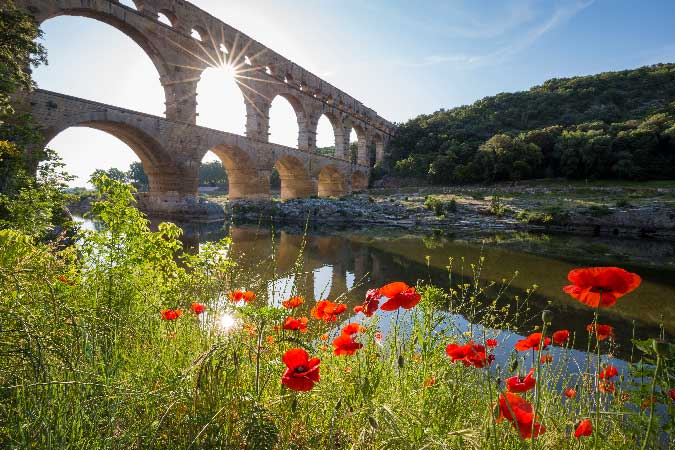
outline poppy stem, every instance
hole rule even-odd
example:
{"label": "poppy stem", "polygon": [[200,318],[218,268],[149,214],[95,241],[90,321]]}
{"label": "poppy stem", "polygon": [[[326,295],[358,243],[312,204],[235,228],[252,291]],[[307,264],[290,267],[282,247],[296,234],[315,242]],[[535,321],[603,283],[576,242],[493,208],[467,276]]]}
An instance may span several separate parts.
{"label": "poppy stem", "polygon": [[596,338],[596,375],[595,398],[595,407],[596,411],[595,418],[595,433],[593,433],[594,441],[594,448],[597,448],[598,444],[598,437],[600,429],[600,395],[599,388],[600,378],[599,378],[601,358],[600,351],[600,341],[598,328],[599,324],[599,309],[602,302],[602,292],[600,292],[600,299],[596,308],[594,316],[594,327]]}
{"label": "poppy stem", "polygon": [[531,439],[531,449],[535,449],[535,433],[537,413],[539,405],[540,397],[541,362],[541,355],[546,338],[547,324],[546,320],[543,320],[541,336],[537,349],[536,371],[535,390],[535,397],[533,415],[531,429],[532,436]]}
{"label": "poppy stem", "polygon": [[641,449],[644,450],[647,448],[647,442],[648,442],[653,424],[654,414],[654,406],[655,404],[654,395],[657,377],[660,369],[661,363],[661,357],[657,351],[656,361],[656,365],[651,384],[649,402],[650,400],[650,415],[648,425],[643,442]]}

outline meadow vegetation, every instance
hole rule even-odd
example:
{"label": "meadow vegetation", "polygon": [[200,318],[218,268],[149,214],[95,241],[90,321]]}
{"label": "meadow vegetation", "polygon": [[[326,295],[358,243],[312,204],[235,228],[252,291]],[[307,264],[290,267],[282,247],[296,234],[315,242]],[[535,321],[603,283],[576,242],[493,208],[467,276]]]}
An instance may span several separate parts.
{"label": "meadow vegetation", "polygon": [[[415,288],[399,282],[371,290],[363,303],[351,311],[337,298],[316,302],[310,294],[295,289],[282,303],[272,285],[289,274],[243,269],[230,252],[230,240],[204,244],[196,255],[182,251],[180,228],[162,223],[155,232],[133,204],[133,187],[103,177],[96,180],[98,195],[91,216],[100,223],[99,231],[80,231],[72,245],[40,242],[18,229],[0,231],[0,327],[3,343],[0,367],[0,440],[11,448],[230,448],[259,449],[368,448],[376,449],[519,448],[664,448],[673,426],[672,345],[656,340],[635,341],[634,360],[623,373],[614,374],[612,333],[628,333],[632,330],[607,330],[600,325],[585,354],[571,350],[576,336],[564,334],[565,317],[533,318],[526,297],[506,306],[485,297],[490,284],[504,290],[510,281],[457,283],[450,279],[448,290],[419,282]],[[505,348],[518,323],[531,323],[533,334]],[[628,278],[617,298],[637,286],[636,278]],[[470,274],[480,272],[481,262],[465,267]],[[639,288],[624,300],[639,302]],[[590,301],[572,288],[565,288],[585,302]],[[600,304],[612,303],[607,289]],[[503,355],[501,365],[493,359],[495,354]]]}

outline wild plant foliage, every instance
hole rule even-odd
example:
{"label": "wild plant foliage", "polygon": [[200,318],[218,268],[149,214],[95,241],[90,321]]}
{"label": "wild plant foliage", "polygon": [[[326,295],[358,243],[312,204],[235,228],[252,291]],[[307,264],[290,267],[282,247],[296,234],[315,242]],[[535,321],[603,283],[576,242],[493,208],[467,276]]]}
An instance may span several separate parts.
{"label": "wild plant foliage", "polygon": [[[91,216],[98,224],[97,231],[81,231],[70,246],[44,243],[19,230],[0,230],[0,443],[11,448],[164,448],[331,449],[588,448],[622,449],[667,447],[673,428],[673,345],[654,340],[636,341],[633,364],[623,365],[612,356],[616,346],[611,335],[632,330],[606,329],[597,319],[589,325],[587,353],[571,348],[576,336],[564,329],[565,317],[536,317],[529,307],[529,295],[505,298],[510,279],[488,284],[479,280],[483,260],[471,266],[451,259],[448,264],[474,281],[449,280],[450,289],[396,282],[370,290],[362,304],[350,309],[340,297],[318,301],[295,285],[290,296],[280,301],[274,284],[292,274],[277,272],[273,255],[260,261],[255,271],[238,264],[229,239],[203,245],[197,254],[183,249],[179,227],[162,223],[152,232],[146,218],[134,207],[133,188],[102,176],[94,181],[99,192]],[[599,311],[615,302],[639,301],[639,276],[614,270],[571,274],[567,292]],[[514,329],[531,328],[531,335],[520,338]],[[299,279],[303,274],[299,262],[291,273]]]}

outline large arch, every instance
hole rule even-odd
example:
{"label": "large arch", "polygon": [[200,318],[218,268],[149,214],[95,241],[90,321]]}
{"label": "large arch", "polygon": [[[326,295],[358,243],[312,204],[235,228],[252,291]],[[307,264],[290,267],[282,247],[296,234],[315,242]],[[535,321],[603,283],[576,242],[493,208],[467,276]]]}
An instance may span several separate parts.
{"label": "large arch", "polygon": [[[147,31],[136,28],[127,21],[122,19],[125,15],[118,16],[114,14],[114,9],[110,7],[110,2],[100,1],[93,1],[93,7],[88,8],[82,7],[82,3],[73,1],[74,5],[69,5],[68,2],[59,2],[59,5],[46,11],[34,10],[38,8],[34,8],[31,11],[39,25],[50,19],[60,16],[76,16],[90,18],[107,24],[117,29],[129,37],[141,47],[155,66],[160,77],[168,76],[170,72],[169,64],[162,57],[161,53],[150,40],[146,35]],[[126,5],[118,5],[123,8]],[[95,5],[100,2],[102,5]]]}
{"label": "large arch", "polygon": [[330,112],[324,112],[319,118],[317,122],[316,139],[316,144],[317,148],[325,148],[332,147],[334,151],[330,156],[333,156],[340,159],[345,159],[345,142],[344,129],[338,117]]}
{"label": "large arch", "polygon": [[[33,77],[37,84],[42,88],[104,103],[113,103],[126,108],[154,115],[163,116],[166,110],[166,93],[158,79],[160,75],[155,64],[139,43],[117,28],[99,20],[92,20],[86,15],[60,14],[43,21],[43,31],[50,64],[37,66],[34,71]],[[87,34],[91,35],[91,39],[79,39],[72,29],[84,29]]]}
{"label": "large arch", "polygon": [[221,161],[227,172],[228,178],[228,196],[229,200],[264,198],[269,197],[269,174],[260,173],[255,163],[245,151],[238,147],[232,145],[220,144],[210,149]]}
{"label": "large arch", "polygon": [[[306,126],[306,115],[305,110],[300,100],[290,94],[284,93],[280,93],[271,99],[271,104],[269,114],[269,140],[272,142],[294,148],[305,149],[309,148],[309,143]],[[297,124],[297,132],[295,140],[283,131],[290,127],[289,111],[287,107],[285,111],[279,107],[280,103],[285,101],[290,105],[294,114],[294,119]]]}
{"label": "large arch", "polygon": [[327,165],[320,170],[318,177],[318,193],[319,197],[339,197],[348,193],[346,187],[345,179],[340,171],[333,165]]}
{"label": "large arch", "polygon": [[197,87],[197,125],[242,135],[246,133],[246,108],[245,99],[240,85],[237,81],[235,73],[228,66],[207,68],[203,73]]}
{"label": "large arch", "polygon": [[144,132],[127,123],[111,120],[107,118],[89,114],[81,117],[70,117],[68,121],[63,121],[57,125],[43,131],[44,142],[49,143],[61,133],[66,130],[78,127],[85,127],[105,132],[120,140],[132,150],[140,160],[148,179],[150,192],[164,192],[176,189],[176,184],[179,180],[184,181],[167,163],[171,160],[168,154],[156,140]]}
{"label": "large arch", "polygon": [[316,193],[316,189],[307,169],[304,163],[299,159],[293,156],[285,155],[278,159],[275,163],[274,167],[278,170],[281,181],[281,187],[280,196],[282,200],[314,196]]}

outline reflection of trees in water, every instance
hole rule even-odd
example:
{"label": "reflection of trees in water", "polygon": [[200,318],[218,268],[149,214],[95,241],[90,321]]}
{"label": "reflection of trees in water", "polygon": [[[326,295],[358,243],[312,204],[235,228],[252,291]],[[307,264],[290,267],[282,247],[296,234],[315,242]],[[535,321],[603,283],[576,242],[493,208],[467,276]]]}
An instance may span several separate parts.
{"label": "reflection of trees in water", "polygon": [[[479,246],[475,248],[465,245],[461,247],[444,245],[442,240],[434,239],[431,247],[419,239],[363,240],[337,235],[302,235],[282,231],[273,233],[270,229],[249,226],[221,230],[219,236],[210,235],[209,240],[230,235],[233,241],[232,254],[243,272],[269,278],[293,277],[294,291],[307,299],[307,311],[297,311],[307,315],[314,298],[315,286],[314,271],[327,265],[333,267],[328,298],[335,300],[339,295],[351,307],[362,302],[367,289],[398,280],[414,283],[420,280],[448,289],[451,274],[453,286],[474,281],[468,264],[477,262],[482,255],[487,256],[481,286],[501,278],[497,269],[512,270],[518,265],[528,271],[528,265],[554,264],[555,260],[542,260],[528,261],[525,254],[491,254]],[[593,311],[562,299],[561,286],[546,286],[529,296],[529,313],[515,317],[516,296],[521,301],[528,296],[527,287],[522,282],[505,290],[492,310],[506,309],[501,322],[513,324],[513,331],[528,335],[540,321],[541,310],[548,309],[554,312],[553,329],[565,328],[576,333],[575,347],[585,350],[587,339],[586,325],[593,321]],[[618,354],[630,354],[630,340],[634,323],[615,309],[602,311],[601,322],[615,327],[619,346]],[[437,267],[424,263],[424,255],[435,251],[434,259],[447,262],[449,256],[455,256],[457,262],[463,255],[465,262],[464,272],[456,265],[450,275],[443,265]],[[498,284],[485,290],[476,307],[476,320],[481,320],[498,294]],[[637,337],[657,336],[659,325],[645,316],[636,318],[635,327]],[[546,284],[550,279],[565,278],[567,268],[553,268],[537,267],[541,270],[565,270],[553,277],[539,281]],[[354,286],[347,286],[347,273],[351,273],[358,283]],[[529,273],[520,276],[540,276],[529,268]],[[640,301],[639,294],[633,293],[631,301]]]}

